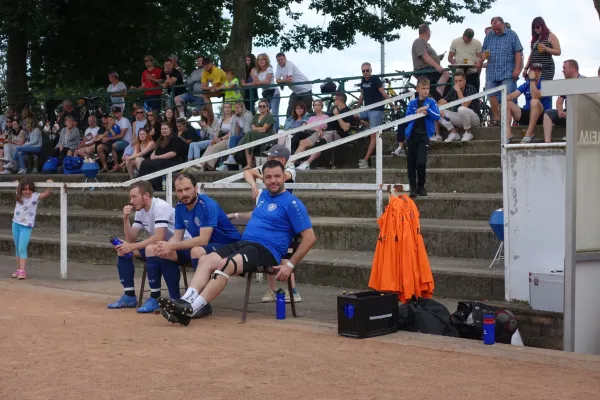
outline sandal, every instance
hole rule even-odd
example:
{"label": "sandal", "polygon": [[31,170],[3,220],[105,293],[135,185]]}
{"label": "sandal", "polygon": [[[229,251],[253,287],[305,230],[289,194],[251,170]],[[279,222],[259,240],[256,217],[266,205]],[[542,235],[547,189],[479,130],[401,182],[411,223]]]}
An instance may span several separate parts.
{"label": "sandal", "polygon": [[16,270],[16,271],[12,273],[11,277],[14,278],[18,278],[19,274],[19,271],[21,270]]}
{"label": "sandal", "polygon": [[27,275],[25,270],[21,270],[17,271],[17,277],[19,280],[23,280],[27,278]]}
{"label": "sandal", "polygon": [[106,168],[101,168],[103,169],[99,170],[99,173],[107,173],[110,171]]}

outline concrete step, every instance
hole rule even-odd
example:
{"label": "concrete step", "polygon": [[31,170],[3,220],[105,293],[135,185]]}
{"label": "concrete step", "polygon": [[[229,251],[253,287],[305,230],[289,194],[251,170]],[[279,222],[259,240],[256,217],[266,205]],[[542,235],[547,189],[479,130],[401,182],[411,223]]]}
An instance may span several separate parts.
{"label": "concrete step", "polygon": [[[416,201],[422,218],[441,219],[477,220],[487,221],[492,211],[502,206],[502,198],[501,194],[451,193],[429,193],[429,196],[417,198]],[[375,193],[367,192],[360,192],[338,191],[333,194],[325,191],[295,191],[296,195],[303,201],[312,217],[332,217],[372,218],[376,216],[376,206]],[[86,192],[68,192],[69,216],[73,216],[75,212],[84,212],[86,216],[92,216],[99,211],[107,211],[118,216],[123,206],[129,202],[127,191],[120,190],[111,192],[102,191]],[[249,190],[244,191],[240,190],[214,191],[206,191],[209,196],[216,200],[227,213],[246,211],[253,209],[255,203],[251,198]],[[15,201],[13,190],[0,190],[0,218],[9,225]],[[50,211],[59,211],[59,196],[52,196],[43,201],[43,206]],[[384,203],[387,203],[387,195],[384,195]],[[44,212],[41,208],[38,215]],[[163,197],[160,193],[156,196]]]}
{"label": "concrete step", "polygon": [[[427,250],[431,256],[491,259],[498,247],[498,241],[486,221],[421,219],[421,229]],[[374,251],[379,233],[379,227],[375,218],[311,217],[318,240],[314,248],[334,250]],[[118,212],[98,211],[76,211],[70,213],[68,219],[68,233],[85,237],[97,236],[105,238],[111,235],[122,235],[123,230],[121,217]],[[35,231],[59,236],[60,230],[60,219],[58,211],[40,210],[37,217]],[[11,217],[9,213],[1,212],[0,219],[4,226],[10,226]]]}
{"label": "concrete step", "polygon": [[[492,153],[490,154],[429,154],[427,158],[427,168],[501,168],[501,155],[498,153]],[[383,168],[405,169],[407,166],[407,160],[405,156],[400,157],[388,155],[383,155]],[[376,164],[376,156],[371,157],[371,164],[374,168]]]}
{"label": "concrete step", "polygon": [[[459,193],[502,193],[502,172],[500,167],[496,168],[429,168],[427,172],[427,191],[442,193],[451,193],[455,191]],[[344,169],[322,170],[298,171],[297,181],[304,183],[375,183],[375,168],[368,169]],[[383,183],[408,183],[406,168],[398,169],[384,168],[383,173]],[[51,176],[38,175],[31,177],[37,182],[44,181],[50,177],[57,182],[82,182],[81,176],[77,179],[71,175],[67,176],[61,175]],[[220,172],[207,172],[197,175],[199,182],[213,182],[232,174]],[[111,174],[107,176],[115,182],[122,182],[127,179],[121,174]],[[0,175],[0,181],[14,181],[14,179],[7,179],[11,175]],[[69,193],[80,192],[74,188]]]}
{"label": "concrete step", "polygon": [[[487,261],[482,260],[452,259],[429,257],[436,287],[435,296],[480,300],[501,300],[504,295],[504,284],[503,271],[499,268],[487,269]],[[297,270],[297,280],[302,283],[342,287],[367,288],[374,252],[363,252],[315,249],[310,251]],[[94,236],[69,235],[68,258],[69,262],[102,265],[116,265],[116,253],[106,237]],[[34,231],[28,251],[28,257],[58,261],[60,254],[59,236]],[[0,230],[0,255],[14,255],[11,233],[6,230]]]}

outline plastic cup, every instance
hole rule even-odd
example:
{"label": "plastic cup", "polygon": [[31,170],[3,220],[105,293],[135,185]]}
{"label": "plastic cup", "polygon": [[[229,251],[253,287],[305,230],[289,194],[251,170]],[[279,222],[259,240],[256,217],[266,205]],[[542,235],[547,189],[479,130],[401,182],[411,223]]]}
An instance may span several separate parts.
{"label": "plastic cup", "polygon": [[466,64],[464,65],[468,64],[468,58],[463,58],[463,64]]}
{"label": "plastic cup", "polygon": [[491,51],[487,50],[485,51],[484,52],[484,58],[488,59],[490,56],[490,52]]}
{"label": "plastic cup", "polygon": [[542,44],[540,43],[538,43],[537,48],[538,48],[538,52],[541,53],[543,52]]}

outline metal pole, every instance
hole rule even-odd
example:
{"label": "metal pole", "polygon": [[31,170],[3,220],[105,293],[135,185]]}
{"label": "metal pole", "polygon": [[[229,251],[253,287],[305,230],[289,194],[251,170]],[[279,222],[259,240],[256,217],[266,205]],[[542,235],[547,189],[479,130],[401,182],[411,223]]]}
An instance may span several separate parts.
{"label": "metal pole", "polygon": [[165,188],[166,194],[166,202],[170,205],[172,206],[172,199],[173,195],[172,190],[173,185],[172,182],[172,172],[168,172],[166,176]]}
{"label": "metal pole", "polygon": [[[565,187],[566,191],[565,208],[565,250],[564,273],[564,299],[563,322],[563,351],[575,352],[575,301],[576,283],[575,279],[576,275],[576,206],[577,174],[576,153],[575,149],[576,139],[574,111],[567,113],[566,124],[567,143],[566,144],[566,174]],[[570,110],[577,110],[579,96],[572,95],[567,98]]]}
{"label": "metal pole", "polygon": [[[378,185],[382,185],[382,141],[381,134],[382,136],[382,131],[376,133],[376,184]],[[383,198],[381,186],[376,190],[376,197],[377,205],[376,203],[377,214],[377,218],[381,217],[383,210]]]}
{"label": "metal pole", "polygon": [[[385,72],[385,43],[382,39],[380,49],[381,53],[380,57],[381,63],[381,74],[384,74]],[[384,10],[382,6],[381,11],[381,19],[383,22],[384,16]]]}
{"label": "metal pole", "polygon": [[505,296],[505,300],[510,300],[510,270],[509,266],[510,262],[510,248],[508,244],[509,233],[508,222],[508,207],[509,191],[509,180],[507,164],[507,155],[508,157],[507,149],[504,147],[506,139],[506,130],[512,128],[507,125],[507,86],[503,84],[500,88],[501,113],[500,120],[501,142],[501,160],[503,184],[503,213],[504,237],[505,239],[502,245],[504,248],[504,264]]}
{"label": "metal pole", "polygon": [[67,279],[67,188],[65,184],[60,187],[60,265],[61,279]]}

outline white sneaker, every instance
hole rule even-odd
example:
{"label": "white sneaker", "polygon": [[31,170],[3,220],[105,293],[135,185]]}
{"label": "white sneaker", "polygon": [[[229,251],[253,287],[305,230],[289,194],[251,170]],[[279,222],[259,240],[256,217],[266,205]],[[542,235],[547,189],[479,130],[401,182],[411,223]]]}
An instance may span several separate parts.
{"label": "white sneaker", "polygon": [[270,290],[268,290],[263,296],[261,301],[264,303],[273,302],[277,301],[276,300],[276,294],[274,291]]}
{"label": "white sneaker", "polygon": [[21,169],[16,173],[19,174],[26,174],[27,172],[27,170],[25,169]]}
{"label": "white sneaker", "polygon": [[[294,294],[294,302],[297,303],[302,301],[300,294],[296,288],[296,292]],[[287,288],[285,291],[285,301],[286,303],[290,303],[291,302],[289,290]]]}
{"label": "white sneaker", "polygon": [[366,160],[362,159],[358,161],[358,168],[361,169],[367,169],[369,168],[368,163]]}
{"label": "white sneaker", "polygon": [[473,135],[472,133],[467,131],[467,132],[464,133],[461,140],[462,142],[466,142],[471,140],[473,139]]}
{"label": "white sneaker", "polygon": [[399,157],[406,156],[406,154],[404,148],[405,147],[399,146],[396,150],[392,152],[392,156],[397,156]]}
{"label": "white sneaker", "polygon": [[451,132],[448,136],[444,142],[449,143],[454,141],[458,141],[460,140],[460,136],[459,134],[455,132]]}
{"label": "white sneaker", "polygon": [[223,165],[217,167],[216,170],[217,171],[229,171],[228,165],[224,164],[221,164]]}
{"label": "white sneaker", "polygon": [[229,155],[229,157],[225,160],[223,164],[228,165],[237,165],[237,163],[233,155]]}
{"label": "white sneaker", "polygon": [[429,140],[432,142],[439,142],[443,140],[441,136],[437,135],[435,135]]}
{"label": "white sneaker", "polygon": [[4,169],[4,170],[0,172],[0,174],[11,174],[10,170],[6,169]]}
{"label": "white sneaker", "polygon": [[300,170],[310,170],[310,164],[307,163],[307,162],[303,162],[295,169]]}

